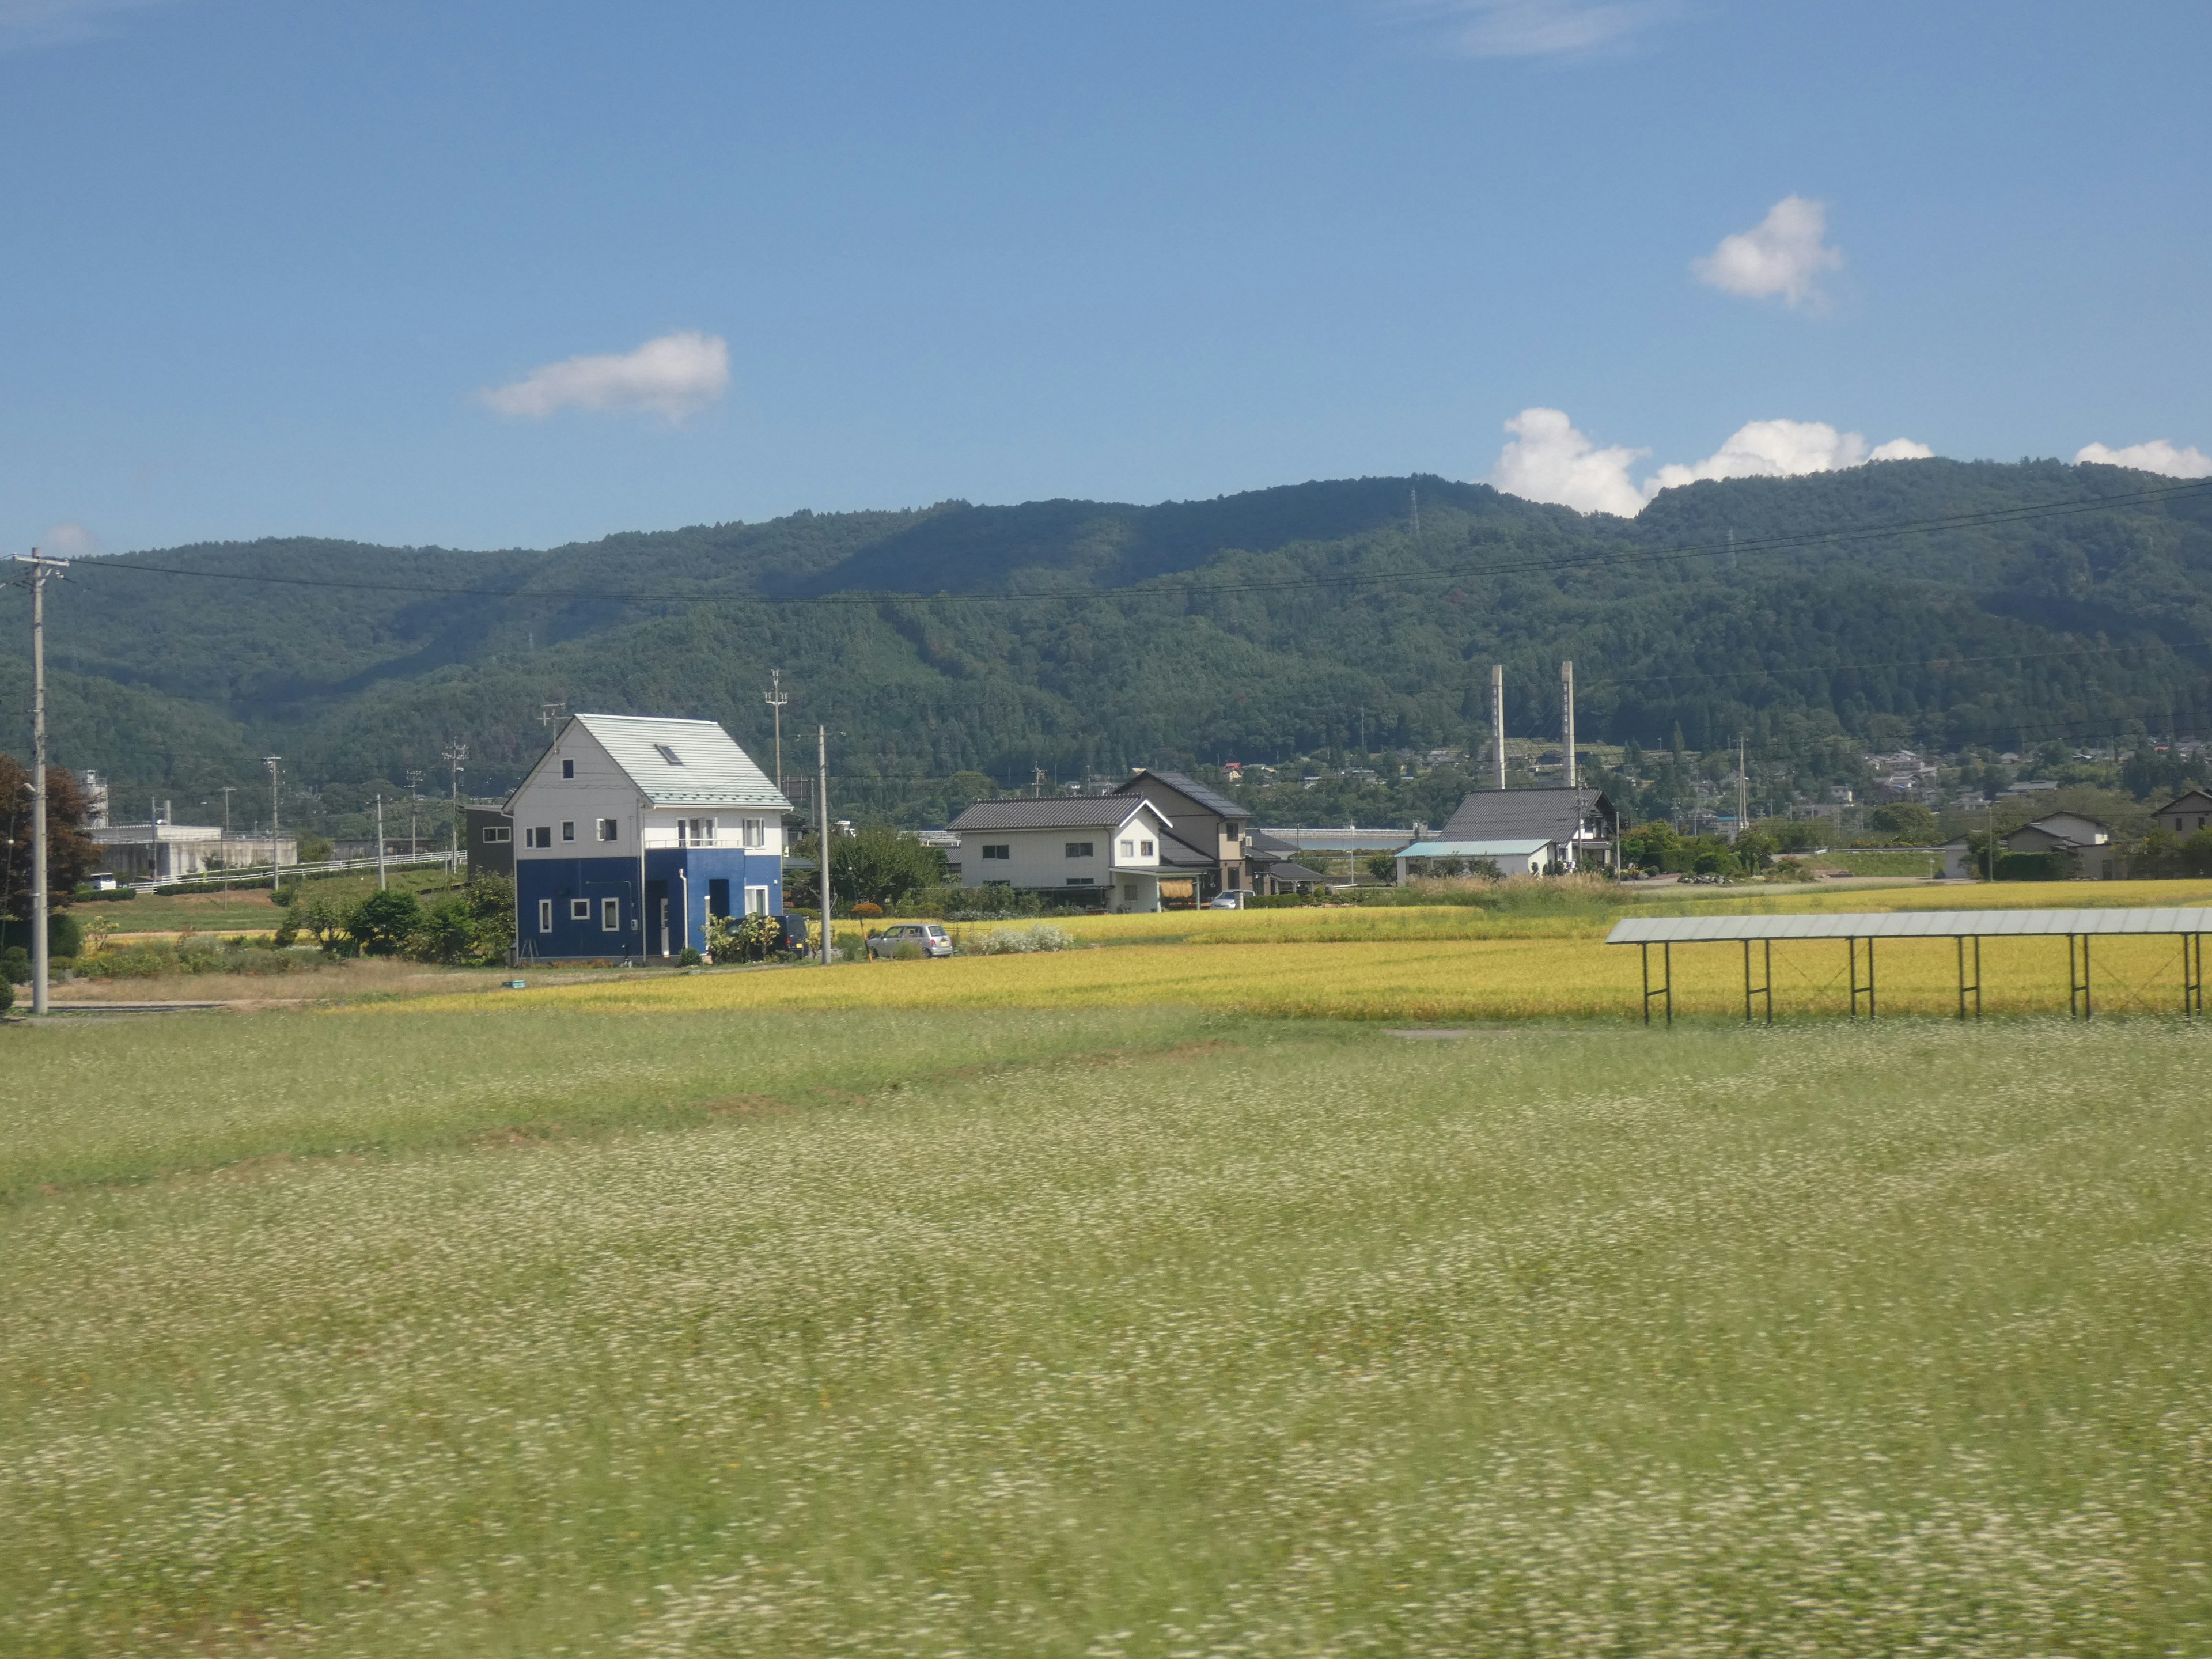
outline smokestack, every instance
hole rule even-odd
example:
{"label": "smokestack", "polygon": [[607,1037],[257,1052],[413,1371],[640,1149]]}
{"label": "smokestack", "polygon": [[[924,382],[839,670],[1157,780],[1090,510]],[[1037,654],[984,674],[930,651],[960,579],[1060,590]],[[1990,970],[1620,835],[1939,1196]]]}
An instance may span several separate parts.
{"label": "smokestack", "polygon": [[1566,784],[1571,789],[1578,787],[1576,750],[1574,668],[1571,659],[1561,664],[1561,692],[1563,702],[1563,727]]}
{"label": "smokestack", "polygon": [[1506,763],[1503,667],[1494,665],[1492,671],[1492,746],[1496,787],[1500,790],[1506,788]]}

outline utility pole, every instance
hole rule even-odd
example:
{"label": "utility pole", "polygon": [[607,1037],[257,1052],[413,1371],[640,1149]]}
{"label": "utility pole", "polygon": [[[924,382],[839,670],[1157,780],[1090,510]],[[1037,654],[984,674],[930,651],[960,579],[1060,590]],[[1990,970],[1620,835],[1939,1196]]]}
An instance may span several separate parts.
{"label": "utility pole", "polygon": [[410,769],[404,773],[410,797],[410,860],[420,857],[418,823],[420,797],[419,791],[423,775],[420,769]]}
{"label": "utility pole", "polygon": [[449,879],[458,880],[459,852],[463,818],[459,786],[463,768],[468,756],[468,746],[465,740],[456,738],[449,742],[442,752],[451,771],[453,819],[449,828]]}
{"label": "utility pole", "polygon": [[827,785],[826,726],[817,726],[817,874],[820,906],[821,964],[830,966],[833,961],[831,939],[831,826],[829,816],[829,797]]}
{"label": "utility pole", "polygon": [[1747,818],[1748,791],[1746,739],[1741,732],[1739,736],[1738,799],[1738,811],[1736,817],[1736,836],[1739,839],[1744,831]]}
{"label": "utility pole", "polygon": [[1493,758],[1496,787],[1502,791],[1506,787],[1507,763],[1506,760],[1503,665],[1493,665],[1491,673],[1491,695]]}
{"label": "utility pole", "polygon": [[42,558],[35,547],[27,557],[18,556],[16,562],[31,567],[26,580],[33,597],[33,819],[32,927],[33,1014],[44,1015],[48,1012],[50,987],[50,914],[47,803],[47,760],[43,629],[43,603],[46,581],[65,577],[66,561]]}
{"label": "utility pole", "polygon": [[773,711],[775,731],[775,779],[778,793],[783,793],[783,781],[781,727],[781,714],[789,700],[788,695],[780,691],[781,669],[771,669],[771,690],[764,700]]}
{"label": "utility pole", "polygon": [[1419,511],[1417,486],[1409,481],[1409,493],[1413,535],[1417,543],[1420,541],[1421,534]]}
{"label": "utility pole", "polygon": [[281,881],[281,873],[278,854],[279,802],[280,775],[279,769],[282,757],[264,756],[264,764],[270,776],[272,808],[270,857],[272,895],[276,891]]}
{"label": "utility pole", "polygon": [[1561,684],[1563,729],[1566,786],[1571,790],[1579,787],[1576,752],[1574,666],[1571,659],[1561,663]]}
{"label": "utility pole", "polygon": [[380,792],[375,798],[376,864],[379,890],[386,890],[388,885],[386,874],[385,828],[382,800]]}

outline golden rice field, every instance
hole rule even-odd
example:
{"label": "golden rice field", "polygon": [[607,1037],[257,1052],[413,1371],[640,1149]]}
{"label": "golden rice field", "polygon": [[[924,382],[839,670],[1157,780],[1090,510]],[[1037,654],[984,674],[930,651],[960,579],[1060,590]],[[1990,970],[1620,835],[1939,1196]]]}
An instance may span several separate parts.
{"label": "golden rice field", "polygon": [[[1170,1004],[1252,1014],[1416,1022],[1559,1018],[1618,1020],[1641,1018],[1642,963],[1637,948],[1605,945],[1601,934],[1543,938],[1388,937],[1401,913],[1381,913],[1382,937],[1227,943],[1205,950],[1170,945],[663,977],[442,997],[371,1008],[465,1008],[489,1015],[507,1000],[589,1011],[1072,1008]],[[2176,938],[2100,938],[2092,953],[2094,1008],[2103,1016],[2179,1013],[2182,956]],[[2069,1003],[2065,940],[1986,939],[1982,945],[1982,1010],[1990,1015],[2065,1012]],[[1958,957],[1949,940],[1894,940],[1876,947],[1877,1006],[1883,1014],[1955,1015]],[[1840,940],[1777,943],[1773,954],[1776,1017],[1848,1014],[1850,1002],[1845,946]],[[1677,945],[1673,958],[1676,1017],[1742,1015],[1744,959],[1740,945]],[[1365,925],[1365,914],[1338,925]]]}
{"label": "golden rice field", "polygon": [[2212,1150],[2203,1032],[2172,1024],[1680,1030],[1676,1034],[1536,1025],[1418,1043],[1355,1024],[1156,1012],[626,1012],[522,998],[383,1020],[293,1013],[0,1030],[10,1187],[0,1218],[0,1652],[13,1659],[1253,1659],[2196,1655],[2212,1636]]}

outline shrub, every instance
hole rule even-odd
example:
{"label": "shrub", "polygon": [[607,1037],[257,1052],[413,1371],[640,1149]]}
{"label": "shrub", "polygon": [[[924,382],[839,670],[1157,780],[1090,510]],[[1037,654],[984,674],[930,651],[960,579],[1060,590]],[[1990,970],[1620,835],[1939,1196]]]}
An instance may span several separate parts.
{"label": "shrub", "polygon": [[28,952],[22,948],[11,946],[0,953],[0,981],[12,985],[28,983],[33,976]]}
{"label": "shrub", "polygon": [[678,965],[685,968],[697,967],[703,963],[704,958],[697,949],[687,946],[678,957]]}
{"label": "shrub", "polygon": [[370,893],[344,913],[343,930],[365,956],[390,957],[401,952],[422,921],[422,907],[413,892],[393,889]]}
{"label": "shrub", "polygon": [[421,914],[419,921],[407,939],[407,953],[418,960],[453,966],[472,960],[476,954],[475,920],[466,902],[459,899],[449,899]]}
{"label": "shrub", "polygon": [[786,939],[781,918],[771,915],[752,915],[738,917],[711,917],[707,927],[708,947],[717,963],[744,961],[764,961],[783,951]]}
{"label": "shrub", "polygon": [[991,955],[1061,951],[1075,948],[1078,942],[1067,931],[1041,921],[1025,928],[996,927],[968,948],[978,954]]}
{"label": "shrub", "polygon": [[100,890],[88,884],[80,885],[75,890],[73,898],[78,902],[118,902],[135,901],[137,895],[136,888],[120,886],[108,890]]}
{"label": "shrub", "polygon": [[0,978],[0,1014],[5,1014],[13,1006],[15,994],[13,984],[4,978]]}
{"label": "shrub", "polygon": [[894,915],[903,917],[927,917],[957,921],[990,921],[1038,915],[1042,907],[1040,897],[1034,890],[989,886],[969,888],[955,885],[939,885],[917,890],[891,908]]}

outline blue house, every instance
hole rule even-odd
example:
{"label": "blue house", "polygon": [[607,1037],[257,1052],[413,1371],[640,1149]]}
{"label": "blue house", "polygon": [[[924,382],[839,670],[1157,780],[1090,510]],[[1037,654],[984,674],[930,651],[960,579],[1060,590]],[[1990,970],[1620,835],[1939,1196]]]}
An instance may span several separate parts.
{"label": "blue house", "polygon": [[584,714],[568,718],[544,756],[508,799],[517,896],[516,946],[518,959],[619,959],[667,957],[705,946],[708,916],[782,913],[783,821],[792,805],[728,734],[714,721]]}

